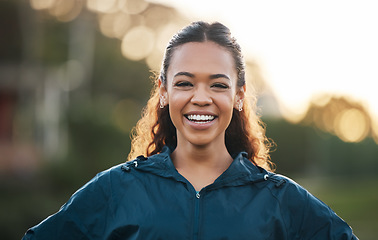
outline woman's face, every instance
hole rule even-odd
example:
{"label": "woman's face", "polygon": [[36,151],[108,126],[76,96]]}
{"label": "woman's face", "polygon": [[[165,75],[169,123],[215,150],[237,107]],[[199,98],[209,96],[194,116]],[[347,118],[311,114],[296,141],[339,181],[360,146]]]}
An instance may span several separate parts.
{"label": "woman's face", "polygon": [[238,108],[239,101],[244,99],[244,88],[237,88],[237,74],[232,56],[226,49],[213,42],[191,42],[179,46],[174,52],[167,73],[167,81],[166,86],[160,85],[160,92],[161,96],[165,97],[165,103],[169,105],[169,110],[171,119],[177,130],[177,140],[179,144],[186,142],[199,146],[203,146],[212,143],[224,144],[224,137],[225,131],[231,120],[234,107]]}

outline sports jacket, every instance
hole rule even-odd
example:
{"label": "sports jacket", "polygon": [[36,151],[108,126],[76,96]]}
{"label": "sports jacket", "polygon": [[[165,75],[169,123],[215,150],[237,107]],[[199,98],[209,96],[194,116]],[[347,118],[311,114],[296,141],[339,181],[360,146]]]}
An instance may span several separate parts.
{"label": "sports jacket", "polygon": [[164,147],[162,153],[147,158],[139,157],[133,161],[122,164],[100,173],[75,193],[59,211],[36,226],[28,230],[23,239],[76,239],[126,239],[199,240],[244,239],[263,240],[272,239],[297,240],[314,239],[325,240],[329,239],[346,240],[357,239],[353,234],[351,228],[327,206],[289,178],[269,172],[252,164],[246,157],[246,152],[239,153],[226,171],[211,184],[197,192],[187,180],[177,172],[170,158],[171,149]]}

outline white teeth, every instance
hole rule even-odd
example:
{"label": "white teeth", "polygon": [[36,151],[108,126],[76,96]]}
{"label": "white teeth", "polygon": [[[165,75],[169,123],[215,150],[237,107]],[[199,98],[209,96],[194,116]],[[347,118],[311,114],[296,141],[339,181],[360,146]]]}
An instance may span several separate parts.
{"label": "white teeth", "polygon": [[189,120],[196,121],[212,121],[215,117],[211,115],[187,115],[187,117]]}

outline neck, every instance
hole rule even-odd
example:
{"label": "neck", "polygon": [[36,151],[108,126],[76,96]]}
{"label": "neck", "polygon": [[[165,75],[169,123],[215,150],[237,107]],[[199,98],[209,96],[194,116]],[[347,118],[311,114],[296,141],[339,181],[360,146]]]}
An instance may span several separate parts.
{"label": "neck", "polygon": [[221,174],[228,168],[232,161],[232,158],[228,152],[225,144],[211,144],[204,146],[198,146],[188,143],[182,144],[178,144],[171,156],[174,164],[176,168],[180,171],[187,171],[191,170],[196,171],[199,173],[208,173]]}
{"label": "neck", "polygon": [[178,172],[182,175],[191,183],[195,190],[199,191],[203,188],[211,184],[230,166],[232,159],[227,150],[225,144],[220,146],[215,144],[211,144],[208,146],[197,146],[190,144],[178,144],[175,150],[171,155],[172,160]]}

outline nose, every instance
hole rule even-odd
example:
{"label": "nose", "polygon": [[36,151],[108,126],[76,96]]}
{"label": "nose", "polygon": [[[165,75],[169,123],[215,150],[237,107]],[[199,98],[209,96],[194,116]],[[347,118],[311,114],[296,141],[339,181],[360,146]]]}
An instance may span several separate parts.
{"label": "nose", "polygon": [[209,92],[206,88],[207,87],[201,87],[199,86],[194,90],[193,95],[191,99],[191,103],[200,106],[206,106],[212,103],[213,102]]}

